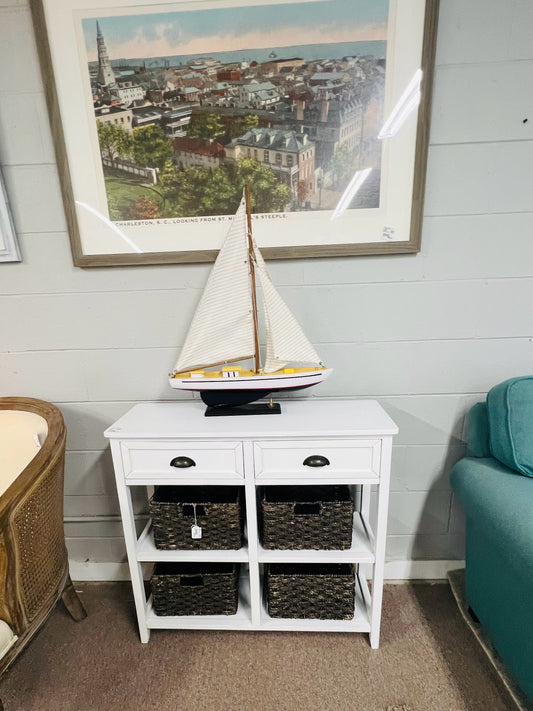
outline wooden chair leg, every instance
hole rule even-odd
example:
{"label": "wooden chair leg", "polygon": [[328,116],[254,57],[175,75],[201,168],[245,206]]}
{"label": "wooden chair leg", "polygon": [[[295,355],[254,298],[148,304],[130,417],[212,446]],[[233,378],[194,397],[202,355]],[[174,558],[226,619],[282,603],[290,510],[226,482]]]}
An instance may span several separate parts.
{"label": "wooden chair leg", "polygon": [[63,603],[73,619],[78,622],[87,617],[87,613],[76,591],[69,574],[66,583],[65,588],[62,594],[62,599]]}

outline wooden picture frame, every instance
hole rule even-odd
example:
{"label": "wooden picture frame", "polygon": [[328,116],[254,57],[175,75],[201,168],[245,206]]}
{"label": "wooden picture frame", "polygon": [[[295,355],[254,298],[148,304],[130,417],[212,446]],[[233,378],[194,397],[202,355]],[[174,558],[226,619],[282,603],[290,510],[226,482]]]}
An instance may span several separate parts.
{"label": "wooden picture frame", "polygon": [[[236,206],[230,204],[245,175],[251,175],[253,197],[257,202],[253,233],[266,259],[412,253],[420,249],[439,0],[269,0],[183,0],[176,2],[145,0],[30,0],[53,136],[74,264],[81,267],[214,261]],[[252,32],[255,14],[274,3],[292,39],[289,47],[278,27],[278,43],[268,55],[264,36]],[[419,74],[419,92],[395,135],[378,138],[378,129],[398,108],[405,109],[405,91]],[[126,120],[127,146],[120,152],[100,137],[98,125]],[[159,19],[168,20],[166,53],[160,53],[146,40],[149,27]],[[297,11],[330,40],[317,48],[308,41],[317,35],[302,27],[297,36],[290,23]],[[215,28],[232,24],[235,28],[233,50],[213,45]],[[253,195],[255,170],[271,171],[277,181],[263,194]],[[339,31],[327,36],[319,21],[326,16],[336,19]],[[222,177],[231,188],[226,205],[214,182]],[[201,35],[185,37],[185,21],[204,28]],[[173,147],[155,155],[160,130]],[[182,30],[181,40],[168,40],[176,17]],[[144,161],[140,137],[150,136],[149,156]],[[194,194],[188,169],[201,181]],[[218,135],[208,122],[211,115],[217,122]],[[381,5],[381,21],[370,22]],[[347,11],[353,14],[353,26],[346,22]],[[254,36],[255,49],[244,43]],[[364,189],[353,191],[358,178]],[[143,26],[143,43],[136,28]]]}

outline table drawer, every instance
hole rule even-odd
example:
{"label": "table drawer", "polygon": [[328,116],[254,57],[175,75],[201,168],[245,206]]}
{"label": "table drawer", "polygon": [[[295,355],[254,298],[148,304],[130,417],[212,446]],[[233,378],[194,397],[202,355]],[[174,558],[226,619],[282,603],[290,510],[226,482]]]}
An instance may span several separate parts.
{"label": "table drawer", "polygon": [[121,447],[125,478],[145,477],[149,479],[152,475],[159,480],[167,479],[193,481],[197,478],[210,479],[234,479],[241,480],[244,476],[242,442],[211,442],[167,441],[161,442],[136,440],[138,441],[122,441]]}
{"label": "table drawer", "polygon": [[282,479],[296,476],[307,480],[350,477],[351,481],[359,476],[365,479],[379,479],[381,448],[381,439],[364,439],[359,440],[309,440],[259,441],[254,443],[255,470],[257,479]]}

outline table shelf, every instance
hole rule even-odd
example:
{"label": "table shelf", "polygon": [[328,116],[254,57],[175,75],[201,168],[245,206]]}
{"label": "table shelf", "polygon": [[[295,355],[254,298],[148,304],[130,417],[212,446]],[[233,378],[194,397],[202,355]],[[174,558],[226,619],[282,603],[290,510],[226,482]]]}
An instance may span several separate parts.
{"label": "table shelf", "polygon": [[341,550],[318,550],[314,549],[298,550],[265,550],[259,542],[258,546],[258,562],[263,563],[357,563],[366,563],[370,564],[375,562],[374,545],[374,535],[368,522],[363,514],[357,511],[354,515],[354,524],[352,534],[352,544],[349,549]]}
{"label": "table shelf", "polygon": [[151,523],[150,520],[138,540],[136,548],[136,559],[141,562],[191,562],[195,561],[200,562],[248,562],[249,558],[248,548],[247,546],[234,550],[160,550],[155,545]]}

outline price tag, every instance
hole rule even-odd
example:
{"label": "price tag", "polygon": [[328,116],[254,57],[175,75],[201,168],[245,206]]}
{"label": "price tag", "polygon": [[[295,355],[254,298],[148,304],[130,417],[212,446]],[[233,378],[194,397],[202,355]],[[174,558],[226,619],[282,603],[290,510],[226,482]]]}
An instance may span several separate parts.
{"label": "price tag", "polygon": [[197,525],[193,525],[191,528],[191,535],[192,539],[201,539],[202,537],[202,529],[201,527]]}

